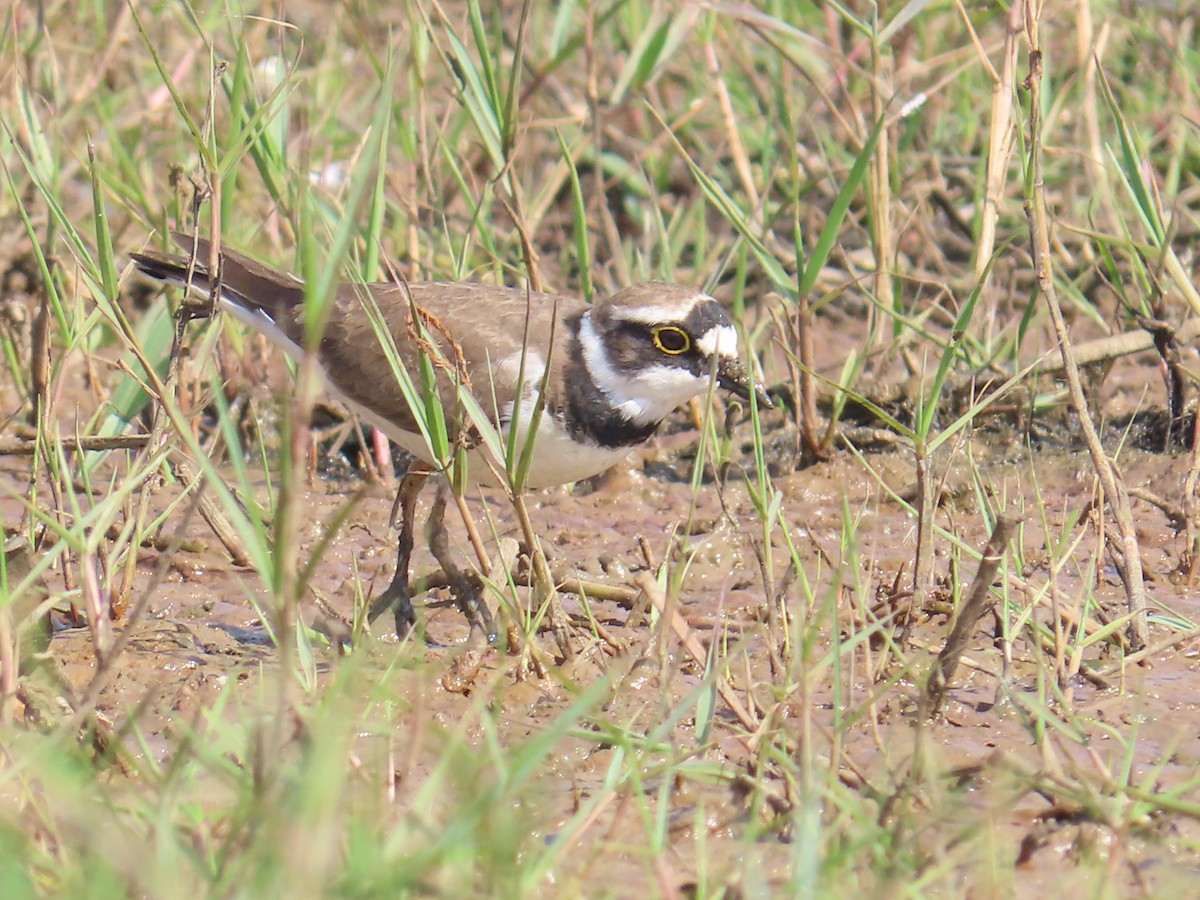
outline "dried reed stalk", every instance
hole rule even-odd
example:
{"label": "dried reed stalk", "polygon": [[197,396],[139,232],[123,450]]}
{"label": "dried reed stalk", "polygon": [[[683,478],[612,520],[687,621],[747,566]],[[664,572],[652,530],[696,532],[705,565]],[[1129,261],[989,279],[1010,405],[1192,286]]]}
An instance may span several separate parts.
{"label": "dried reed stalk", "polygon": [[1026,212],[1031,233],[1033,261],[1039,289],[1046,301],[1063,363],[1070,399],[1079,421],[1082,434],[1117,528],[1122,560],[1120,571],[1131,617],[1129,638],[1134,652],[1147,645],[1146,601],[1140,550],[1126,488],[1117,463],[1106,455],[1091,417],[1067,327],[1059,302],[1054,282],[1050,247],[1049,224],[1042,169],[1042,53],[1038,31],[1044,0],[1030,0],[1024,7],[1025,32],[1029,47],[1029,74],[1024,84],[1029,92],[1030,124],[1029,150],[1033,175],[1031,189],[1026,201]]}

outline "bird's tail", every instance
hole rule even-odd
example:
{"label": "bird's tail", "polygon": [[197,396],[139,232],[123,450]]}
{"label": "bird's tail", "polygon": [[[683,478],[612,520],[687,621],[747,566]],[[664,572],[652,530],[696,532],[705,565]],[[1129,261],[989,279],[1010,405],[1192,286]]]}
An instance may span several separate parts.
{"label": "bird's tail", "polygon": [[189,289],[204,296],[211,295],[214,283],[219,284],[219,299],[250,316],[264,316],[287,331],[285,323],[295,319],[295,310],[303,303],[304,291],[303,282],[288,273],[275,270],[234,251],[221,249],[218,258],[218,272],[211,272],[211,243],[205,239],[180,233],[172,233],[173,241],[184,253],[170,254],[150,250],[132,253],[131,257],[138,269],[149,277]]}

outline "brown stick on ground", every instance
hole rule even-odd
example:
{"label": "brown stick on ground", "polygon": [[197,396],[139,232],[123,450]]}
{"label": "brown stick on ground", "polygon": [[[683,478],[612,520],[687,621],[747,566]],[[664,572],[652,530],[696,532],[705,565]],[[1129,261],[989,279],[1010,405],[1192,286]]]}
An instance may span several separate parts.
{"label": "brown stick on ground", "polygon": [[[634,580],[658,611],[667,621],[663,624],[670,627],[676,634],[682,645],[697,665],[703,668],[707,666],[708,654],[695,635],[687,622],[677,610],[672,610],[667,617],[667,600],[664,593],[651,573],[643,571],[636,576]],[[712,676],[718,693],[742,726],[752,733],[757,730],[759,723],[743,704],[726,679],[718,672],[714,672]]]}
{"label": "brown stick on ground", "polygon": [[1009,541],[1020,520],[1014,516],[1000,515],[997,520],[980,562],[974,581],[926,683],[918,705],[918,721],[925,722],[936,715],[944,698],[947,688],[955,673],[974,627],[991,606],[991,588]]}
{"label": "brown stick on ground", "polygon": [[[143,434],[105,437],[95,436],[64,436],[61,440],[64,452],[133,449],[140,449],[148,444],[151,436]],[[0,438],[0,456],[31,456],[35,454],[39,445],[36,440],[17,437]]]}
{"label": "brown stick on ground", "polygon": [[251,562],[251,555],[236,530],[229,522],[217,502],[204,492],[202,483],[197,486],[200,476],[189,462],[180,457],[172,460],[172,470],[186,490],[197,490],[197,508],[201,516],[229,553],[234,564],[240,566],[249,566]]}

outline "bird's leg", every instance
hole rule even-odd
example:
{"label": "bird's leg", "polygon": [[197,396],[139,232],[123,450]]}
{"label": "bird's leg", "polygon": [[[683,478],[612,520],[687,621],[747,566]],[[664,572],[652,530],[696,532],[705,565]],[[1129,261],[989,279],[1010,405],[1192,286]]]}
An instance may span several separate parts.
{"label": "bird's leg", "polygon": [[497,635],[493,619],[487,606],[472,583],[455,564],[451,555],[445,523],[446,494],[449,489],[449,482],[441,479],[425,528],[426,534],[431,552],[447,577],[456,603],[474,632],[477,628],[481,630],[489,644],[495,643]]}
{"label": "bird's leg", "polygon": [[414,541],[415,512],[417,499],[429,472],[416,464],[410,466],[399,485],[397,501],[400,507],[400,529],[398,543],[397,565],[391,582],[385,591],[372,602],[368,614],[368,622],[372,622],[385,611],[390,610],[394,616],[397,636],[403,639],[415,625],[416,619],[412,605],[408,580],[410,560]]}

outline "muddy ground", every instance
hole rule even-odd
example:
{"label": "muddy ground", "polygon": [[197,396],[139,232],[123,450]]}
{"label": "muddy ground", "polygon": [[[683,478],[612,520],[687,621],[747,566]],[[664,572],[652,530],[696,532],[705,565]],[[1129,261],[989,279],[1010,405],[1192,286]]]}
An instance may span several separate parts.
{"label": "muddy ground", "polygon": [[[843,692],[836,695],[825,664],[803,703],[780,689],[771,666],[761,555],[762,528],[745,484],[752,458],[748,425],[738,425],[723,483],[709,476],[695,495],[688,484],[697,435],[686,412],[625,466],[588,484],[531,494],[531,513],[557,573],[629,588],[649,553],[655,561],[691,557],[679,596],[681,613],[703,646],[733,646],[730,682],[755,715],[765,715],[856,792],[880,792],[880,808],[914,752],[916,673],[877,668],[888,618],[901,604],[914,559],[915,520],[899,500],[914,490],[913,458],[899,443],[868,450],[860,460],[840,445],[830,459],[794,469],[786,412],[774,411],[764,420],[783,514],[816,600],[810,608],[793,574],[781,528],[772,529],[771,579],[795,617],[818,616],[814,661],[840,642],[874,629],[877,636],[844,655]],[[983,816],[1016,863],[1015,885],[1063,888],[1081,862],[1110,859],[1115,883],[1134,891],[1193,876],[1198,858],[1177,850],[1200,837],[1188,817],[1147,816],[1122,831],[1032,783],[1060,772],[1130,773],[1159,793],[1191,784],[1200,756],[1196,691],[1198,595],[1179,573],[1185,542],[1163,510],[1139,499],[1135,503],[1153,613],[1152,648],[1125,665],[1111,643],[1100,641],[1083,651],[1086,674],[1061,687],[1079,740],[1050,736],[1052,751],[1032,740],[1027,714],[1011,697],[1036,695],[1048,675],[1046,654],[1018,627],[1004,640],[995,615],[981,620],[939,721],[929,731],[928,753],[959,785],[946,815]],[[236,566],[200,516],[175,511],[164,525],[165,545],[140,550],[130,600],[149,599],[100,692],[97,706],[132,754],[169,758],[184,727],[201,727],[214,702],[234,680],[249,704],[279,660],[253,601],[269,606],[270,594],[253,568]],[[567,683],[587,686],[609,672],[615,681],[603,711],[611,722],[650,722],[684,701],[700,682],[702,669],[673,637],[663,662],[646,623],[631,627],[626,605],[593,599],[589,610],[607,639],[578,631],[573,661],[562,660],[546,632],[536,642],[554,677],[538,679],[501,648],[474,648],[464,664],[467,627],[444,591],[432,591],[419,608],[426,640],[401,643],[382,626],[353,653],[383,670],[402,658],[412,705],[396,713],[395,725],[426,739],[402,753],[399,793],[417,790],[439,754],[430,726],[464,722],[482,690],[494,700],[501,740],[521,741],[555,721],[575,698]],[[984,495],[1022,516],[1023,568],[1009,570],[1007,617],[1050,621],[1053,602],[1077,610],[1093,579],[1101,616],[1120,617],[1125,597],[1110,559],[1097,550],[1090,462],[1063,423],[1032,441],[1007,423],[970,433],[942,460],[944,483],[938,522],[977,549],[987,540],[978,499]],[[325,443],[305,494],[300,559],[306,561],[347,499],[361,495],[313,570],[302,618],[308,624],[354,616],[354,600],[381,590],[391,576],[394,553],[389,482],[369,484]],[[748,807],[726,782],[705,792],[689,781],[671,796],[671,859],[665,882],[686,888],[701,826],[711,866],[744,853]],[[565,737],[539,775],[539,808],[521,813],[550,835],[602,783],[613,751],[604,742]],[[1148,355],[1120,362],[1108,380],[1106,440],[1114,450],[1129,414],[1154,408],[1157,362]],[[1126,483],[1179,505],[1191,455],[1142,449],[1130,440],[1119,456]],[[87,627],[69,627],[60,608],[49,652],[52,664],[78,695],[93,689],[97,655]],[[721,707],[705,757],[726,770],[755,772],[754,755],[728,708]],[[640,884],[640,864],[621,865],[620,843],[583,841],[576,876],[598,866],[615,887]],[[20,523],[31,470],[27,459],[0,460],[5,524]],[[504,537],[517,537],[512,511],[502,494],[485,492],[468,498],[475,519]],[[921,607],[908,647],[938,651],[949,629],[945,606]],[[766,881],[787,871],[793,835],[780,828],[757,844]],[[956,578],[968,583],[976,565],[938,542],[936,572],[948,600]],[[1081,541],[1057,574],[1055,599],[1043,590],[1049,562],[1045,534]],[[600,810],[589,834],[618,836],[635,809],[621,804]],[[326,680],[346,663],[337,646],[317,647],[316,670]],[[177,485],[155,482],[152,508],[163,509],[179,491]],[[464,560],[470,559],[462,524],[449,516],[452,540]],[[966,883],[979,884],[981,861],[957,860]],[[783,809],[798,801],[790,785],[769,785]],[[413,571],[432,572],[436,566],[419,543]],[[671,740],[685,742],[696,723],[685,715]],[[567,612],[585,622],[579,598],[565,595]],[[45,577],[50,592],[65,591],[61,571]],[[844,554],[847,518],[853,523],[854,556]],[[849,709],[857,721],[838,725]]]}

